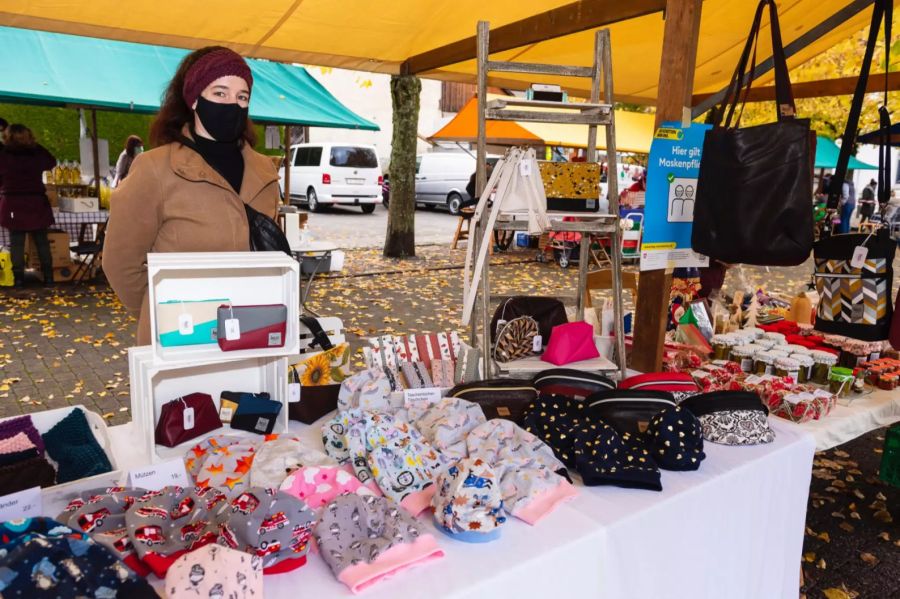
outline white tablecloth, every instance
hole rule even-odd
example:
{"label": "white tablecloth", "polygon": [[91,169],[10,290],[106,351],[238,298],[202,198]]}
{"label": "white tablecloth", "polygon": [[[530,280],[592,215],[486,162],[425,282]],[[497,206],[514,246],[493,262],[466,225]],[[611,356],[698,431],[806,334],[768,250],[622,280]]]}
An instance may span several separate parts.
{"label": "white tablecloth", "polygon": [[900,390],[888,391],[878,389],[867,395],[840,399],[830,414],[822,419],[805,423],[800,426],[815,436],[817,450],[829,449],[857,438],[871,431],[900,421]]}
{"label": "white tablecloth", "polygon": [[[562,506],[533,527],[512,518],[504,527],[500,540],[484,544],[465,544],[433,530],[446,555],[443,559],[404,572],[363,592],[366,599],[515,597],[520,598],[585,597],[619,599],[773,599],[797,597],[805,517],[815,440],[798,425],[771,417],[778,438],[773,444],[753,447],[727,447],[706,443],[707,458],[696,473],[663,472],[661,493],[605,487],[581,488],[579,497]],[[265,577],[265,598],[353,596],[334,577],[320,556],[311,555],[308,564],[296,572]],[[140,459],[129,453],[130,424],[109,430],[123,466]],[[310,439],[319,439],[319,428],[290,423],[292,430]]]}

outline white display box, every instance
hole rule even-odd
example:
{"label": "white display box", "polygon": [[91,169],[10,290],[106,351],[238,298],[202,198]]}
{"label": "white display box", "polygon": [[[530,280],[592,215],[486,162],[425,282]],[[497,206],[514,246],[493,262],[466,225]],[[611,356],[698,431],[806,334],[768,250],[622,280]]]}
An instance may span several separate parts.
{"label": "white display box", "polygon": [[76,213],[91,212],[96,212],[100,210],[99,199],[95,197],[60,197],[58,200],[59,211]]}
{"label": "white display box", "polygon": [[261,440],[262,435],[234,429],[227,425],[171,448],[155,445],[155,430],[162,407],[165,403],[194,392],[205,393],[211,396],[218,411],[221,391],[268,392],[273,400],[283,405],[272,432],[283,433],[288,431],[288,403],[287,381],[288,361],[286,357],[253,357],[207,363],[175,364],[162,364],[155,362],[149,345],[129,349],[131,385],[132,414],[135,432],[142,436],[134,442],[141,445],[148,462],[155,462],[181,457],[192,447],[203,439],[216,434],[230,434]]}
{"label": "white display box", "polygon": [[[43,435],[74,410],[83,410],[89,426],[96,440],[106,454],[112,467],[110,472],[88,477],[42,489],[44,515],[55,517],[71,500],[85,491],[96,488],[117,486],[122,475],[113,451],[106,424],[101,416],[80,405],[76,405],[63,408],[53,409],[29,414],[36,429]],[[46,459],[56,468],[56,462],[47,454]],[[5,418],[0,421],[10,420]]]}
{"label": "white display box", "polygon": [[[299,282],[299,263],[282,252],[200,252],[194,253],[148,253],[149,303],[150,307],[153,355],[156,361],[167,363],[207,363],[211,361],[241,359],[249,357],[274,357],[299,353],[299,317],[300,305]],[[157,303],[169,301],[194,301],[228,297],[233,306],[250,305],[283,304],[287,306],[287,323],[285,345],[281,347],[223,352],[217,344],[164,347],[159,344],[156,311]]]}

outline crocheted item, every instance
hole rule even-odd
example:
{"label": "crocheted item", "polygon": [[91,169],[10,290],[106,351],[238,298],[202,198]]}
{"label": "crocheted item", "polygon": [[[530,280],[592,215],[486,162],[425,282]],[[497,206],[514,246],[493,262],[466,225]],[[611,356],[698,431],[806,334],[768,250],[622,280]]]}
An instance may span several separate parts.
{"label": "crocheted item", "polygon": [[112,471],[112,466],[105,452],[94,436],[82,410],[75,409],[42,436],[48,455],[58,463],[57,476],[58,483],[63,483]]}
{"label": "crocheted item", "polygon": [[0,454],[7,454],[26,451],[35,447],[35,445],[24,432],[20,432],[11,437],[0,440]]}
{"label": "crocheted item", "polygon": [[10,418],[0,422],[0,439],[5,439],[13,437],[20,432],[24,432],[39,450],[42,455],[45,450],[44,443],[41,438],[41,436],[34,426],[30,416],[20,416],[22,417]]}
{"label": "crocheted item", "polygon": [[12,453],[0,454],[0,466],[10,465],[30,459],[40,457],[40,453],[36,447],[32,447],[31,449]]}

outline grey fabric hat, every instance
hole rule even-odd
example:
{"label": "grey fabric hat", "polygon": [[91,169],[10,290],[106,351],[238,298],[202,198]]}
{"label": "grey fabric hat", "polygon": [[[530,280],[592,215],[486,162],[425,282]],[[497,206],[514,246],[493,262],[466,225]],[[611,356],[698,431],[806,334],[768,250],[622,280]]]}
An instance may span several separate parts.
{"label": "grey fabric hat", "polygon": [[303,501],[286,493],[260,487],[251,487],[236,497],[229,503],[220,507],[216,515],[219,526],[219,544],[234,549],[238,549],[262,558],[264,574],[278,574],[298,568],[305,564],[316,516]]}
{"label": "grey fabric hat", "polygon": [[339,496],[326,507],[315,529],[315,535],[321,554],[337,578],[355,593],[402,569],[444,556],[432,535],[423,532],[416,520],[397,504],[383,497],[350,495]]}

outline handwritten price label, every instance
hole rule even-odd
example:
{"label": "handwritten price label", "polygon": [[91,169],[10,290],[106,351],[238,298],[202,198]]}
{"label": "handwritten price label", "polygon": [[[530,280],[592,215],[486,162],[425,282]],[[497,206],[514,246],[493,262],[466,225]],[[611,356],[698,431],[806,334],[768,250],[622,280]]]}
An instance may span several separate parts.
{"label": "handwritten price label", "polygon": [[129,473],[128,478],[129,486],[142,488],[155,491],[167,486],[177,486],[186,487],[191,486],[184,467],[184,462],[179,458],[140,468],[132,469]]}
{"label": "handwritten price label", "polygon": [[10,494],[0,497],[0,521],[16,520],[41,516],[43,511],[42,496],[40,487],[34,487],[16,493]]}

